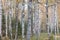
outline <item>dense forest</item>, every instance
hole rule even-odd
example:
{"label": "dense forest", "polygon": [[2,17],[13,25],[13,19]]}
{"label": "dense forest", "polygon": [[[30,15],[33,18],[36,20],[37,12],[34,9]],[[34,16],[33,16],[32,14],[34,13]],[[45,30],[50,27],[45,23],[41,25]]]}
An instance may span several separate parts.
{"label": "dense forest", "polygon": [[60,0],[0,0],[0,40],[60,40]]}

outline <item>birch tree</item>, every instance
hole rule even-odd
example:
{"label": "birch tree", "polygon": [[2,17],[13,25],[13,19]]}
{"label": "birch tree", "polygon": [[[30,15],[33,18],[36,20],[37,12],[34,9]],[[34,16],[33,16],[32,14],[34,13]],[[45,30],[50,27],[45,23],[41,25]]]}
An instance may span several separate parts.
{"label": "birch tree", "polygon": [[21,17],[22,29],[22,40],[24,40],[24,19],[25,13],[24,15],[25,4],[25,0],[23,0],[22,5],[23,9],[22,10]]}
{"label": "birch tree", "polygon": [[1,32],[2,32],[1,28],[2,30],[2,0],[0,0],[0,39],[1,40],[2,33]]}
{"label": "birch tree", "polygon": [[39,7],[38,0],[35,0],[34,7],[35,8],[34,11],[34,23],[35,27],[33,28],[35,28],[35,32],[36,40],[39,40],[40,34],[40,23],[39,12]]}
{"label": "birch tree", "polygon": [[58,3],[57,5],[57,0],[56,1],[55,6],[56,18],[56,24],[57,28],[56,26],[57,30],[58,35],[59,33],[58,22],[58,12],[57,7]]}
{"label": "birch tree", "polygon": [[24,33],[25,27],[24,23],[25,25],[25,11],[27,7],[27,0],[23,0],[22,5],[22,11],[21,16],[22,28],[22,36],[23,40],[24,40],[25,36]]}
{"label": "birch tree", "polygon": [[28,22],[27,33],[27,39],[25,40],[30,40],[31,34],[31,20],[32,8],[32,0],[28,0]]}
{"label": "birch tree", "polygon": [[8,10],[7,7],[8,8],[7,4],[8,6],[8,1],[6,0],[5,5],[6,8],[4,10],[5,16],[5,18],[6,22],[5,20],[6,28],[6,38],[8,35],[8,25],[7,22],[8,24],[7,19],[8,14]]}
{"label": "birch tree", "polygon": [[50,35],[49,28],[50,24],[49,26],[49,21],[48,10],[48,0],[46,0],[46,7],[45,5],[46,11],[46,23],[48,35],[48,40],[50,39]]}
{"label": "birch tree", "polygon": [[12,19],[12,13],[13,15],[12,8],[13,8],[11,4],[11,1],[9,1],[9,31],[11,39],[12,40],[12,23],[11,25],[12,21],[11,22]]}
{"label": "birch tree", "polygon": [[57,7],[55,3],[54,6],[54,22],[55,34],[54,32],[55,36],[54,40],[58,40],[56,38],[57,29],[56,31],[57,27],[57,9],[56,11]]}
{"label": "birch tree", "polygon": [[16,31],[15,40],[18,40],[18,0],[16,0],[16,6],[15,10],[16,16],[15,14],[16,18],[16,25],[15,23],[16,27]]}
{"label": "birch tree", "polygon": [[51,21],[50,19],[51,23],[50,21],[51,27],[51,34],[53,32],[54,24],[54,6],[55,5],[51,6],[51,13],[52,11],[51,16]]}
{"label": "birch tree", "polygon": [[51,5],[52,11],[51,21],[52,25],[51,23],[52,26],[51,27],[51,31],[53,31],[52,29],[54,29],[54,34],[55,34],[54,39],[54,40],[58,40],[56,38],[57,31],[59,34],[58,24],[57,13],[57,7],[56,2],[52,7]]}

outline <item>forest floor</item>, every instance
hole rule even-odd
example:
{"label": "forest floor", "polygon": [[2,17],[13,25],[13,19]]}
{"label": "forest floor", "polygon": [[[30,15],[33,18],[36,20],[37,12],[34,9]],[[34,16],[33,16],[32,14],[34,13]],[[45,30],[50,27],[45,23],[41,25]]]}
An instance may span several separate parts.
{"label": "forest floor", "polygon": [[[40,40],[48,40],[48,34],[46,33],[41,33],[39,39]],[[54,36],[54,34],[51,34],[50,39],[50,40],[54,40],[54,37],[56,37],[56,40],[60,40],[60,35],[58,34]],[[2,40],[10,40],[9,37],[5,38],[7,37],[2,37]],[[36,40],[36,36],[32,36],[30,40]],[[18,37],[18,39],[16,40],[22,40],[22,37]],[[23,39],[26,40],[26,38]]]}
{"label": "forest floor", "polygon": [[[48,40],[48,34],[46,33],[41,33],[39,39],[40,40]],[[54,40],[54,36],[55,37],[56,37],[56,40],[60,40],[60,35],[57,34],[56,36],[53,35],[55,34],[51,34],[50,40]],[[36,40],[36,38],[37,37],[33,36],[32,35],[31,40]],[[20,40],[22,40],[22,38],[17,39]],[[25,39],[24,38],[24,40],[25,40]]]}

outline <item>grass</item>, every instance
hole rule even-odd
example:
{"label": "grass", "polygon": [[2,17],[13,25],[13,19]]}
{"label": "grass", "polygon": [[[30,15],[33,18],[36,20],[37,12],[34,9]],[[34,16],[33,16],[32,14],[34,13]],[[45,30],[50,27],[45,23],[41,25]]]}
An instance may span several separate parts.
{"label": "grass", "polygon": [[[41,33],[39,39],[40,40],[48,40],[48,34],[46,33]],[[51,34],[50,40],[54,40],[54,34]],[[30,40],[36,40],[35,34],[34,36],[32,36]],[[57,40],[60,40],[60,35],[56,35]],[[18,40],[22,40],[22,37],[19,37]],[[27,38],[23,39],[26,40],[26,39]],[[8,39],[8,36],[7,38]],[[5,40],[6,38],[4,39]]]}
{"label": "grass", "polygon": [[[40,40],[48,40],[48,34],[46,33],[41,33],[39,39]],[[50,40],[54,40],[54,34],[51,34]],[[36,37],[34,36],[32,36],[30,40],[36,40]],[[57,37],[56,36],[57,40],[60,40],[60,36],[59,38],[58,35],[56,35]],[[20,38],[17,40],[22,40],[22,38]],[[26,39],[27,38],[23,39],[26,40]]]}

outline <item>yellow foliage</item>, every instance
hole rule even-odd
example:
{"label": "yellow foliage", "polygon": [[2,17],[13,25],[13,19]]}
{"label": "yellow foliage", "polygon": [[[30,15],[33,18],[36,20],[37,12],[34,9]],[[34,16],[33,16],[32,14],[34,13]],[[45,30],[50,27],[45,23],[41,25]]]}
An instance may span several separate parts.
{"label": "yellow foliage", "polygon": [[18,3],[22,1],[20,0],[16,0],[17,3],[18,1]]}

